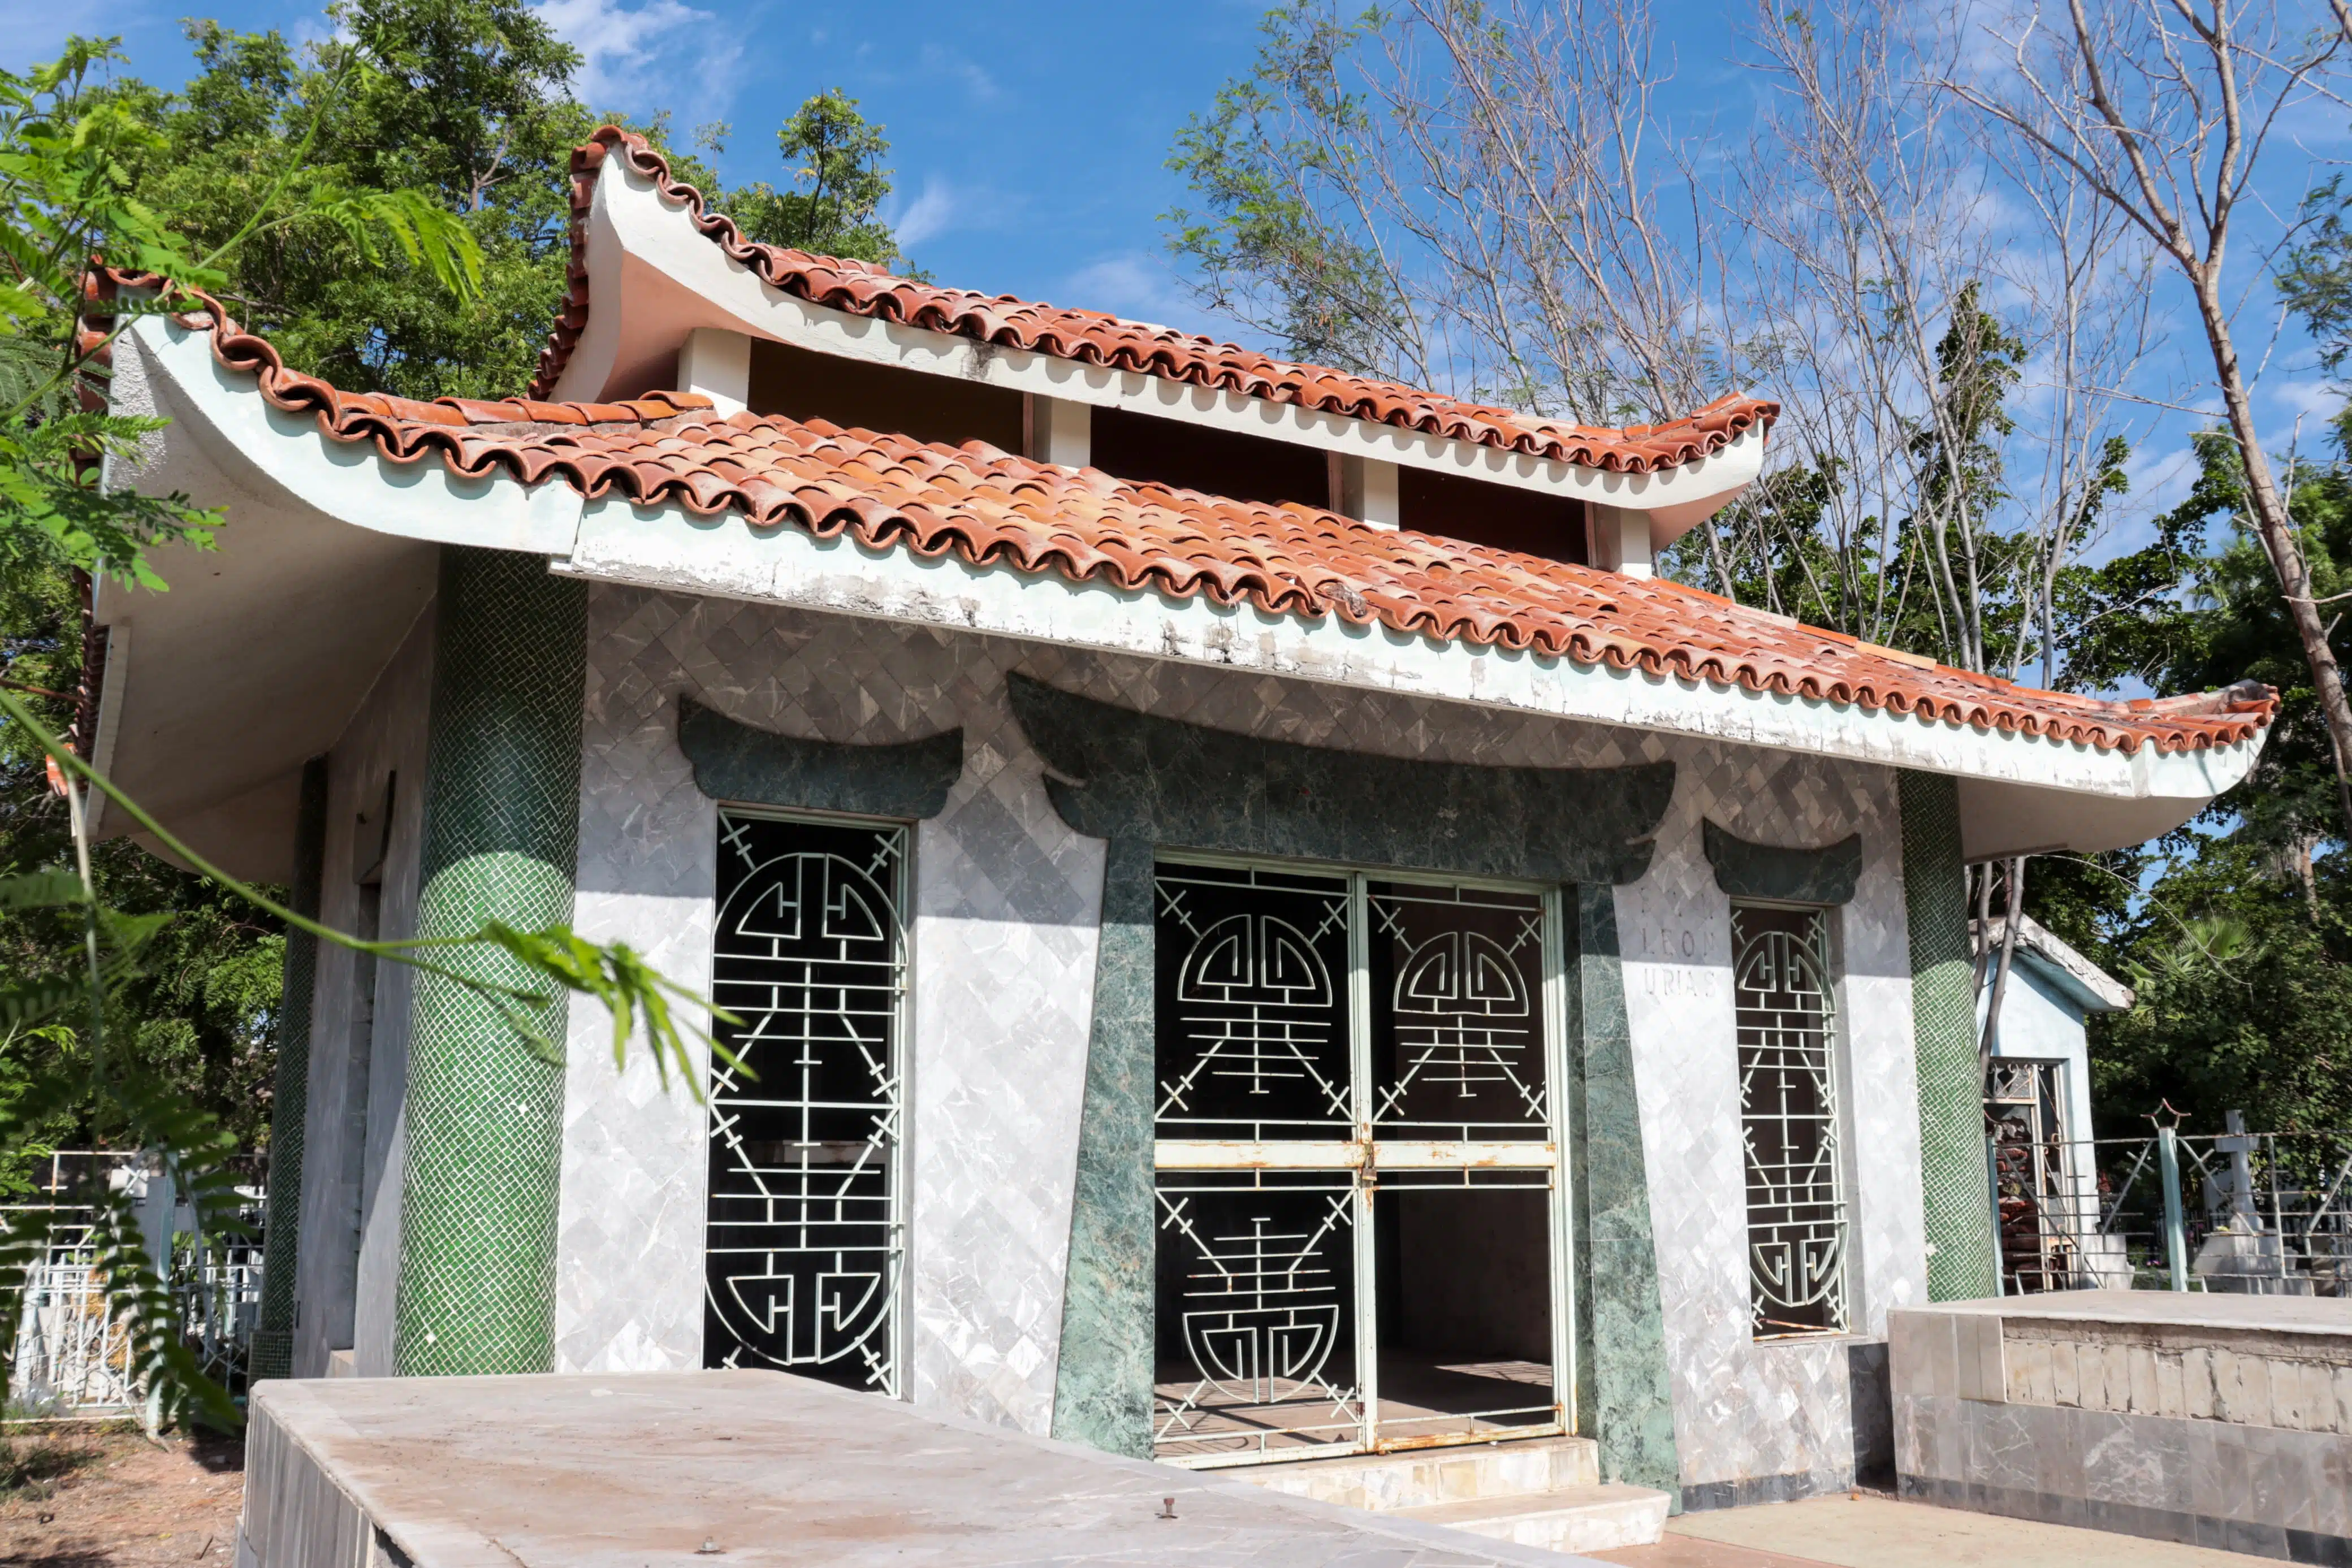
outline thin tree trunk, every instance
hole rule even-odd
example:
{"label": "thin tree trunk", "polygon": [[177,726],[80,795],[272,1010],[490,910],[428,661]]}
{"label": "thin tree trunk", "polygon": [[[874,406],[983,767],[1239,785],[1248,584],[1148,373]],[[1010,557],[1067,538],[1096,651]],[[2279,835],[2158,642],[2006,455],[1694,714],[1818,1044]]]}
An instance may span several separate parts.
{"label": "thin tree trunk", "polygon": [[2193,277],[2200,315],[2210,347],[2233,437],[2241,452],[2250,510],[2284,596],[2314,682],[2330,738],[2341,811],[2347,835],[2352,837],[2352,700],[2348,702],[2338,665],[2311,591],[2308,569],[2284,499],[2279,492],[2257,434],[2239,362],[2215,278],[2202,272]]}

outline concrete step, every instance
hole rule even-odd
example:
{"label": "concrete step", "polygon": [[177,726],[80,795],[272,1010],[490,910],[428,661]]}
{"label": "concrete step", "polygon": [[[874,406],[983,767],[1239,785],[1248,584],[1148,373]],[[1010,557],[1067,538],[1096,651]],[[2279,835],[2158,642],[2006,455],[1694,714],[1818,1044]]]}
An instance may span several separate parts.
{"label": "concrete step", "polygon": [[1623,1484],[1583,1484],[1528,1495],[1456,1501],[1393,1511],[1397,1515],[1527,1546],[1574,1553],[1658,1543],[1668,1511],[1670,1499],[1662,1491]]}
{"label": "concrete step", "polygon": [[1569,1437],[1500,1442],[1252,1467],[1225,1472],[1276,1491],[1378,1511],[1552,1494],[1565,1488],[1590,1487],[1599,1482],[1597,1445],[1591,1438]]}

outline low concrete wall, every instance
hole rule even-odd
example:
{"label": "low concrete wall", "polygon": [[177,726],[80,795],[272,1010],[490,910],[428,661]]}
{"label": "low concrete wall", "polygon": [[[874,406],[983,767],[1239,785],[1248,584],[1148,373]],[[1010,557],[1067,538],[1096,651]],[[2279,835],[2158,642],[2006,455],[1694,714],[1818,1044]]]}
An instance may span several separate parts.
{"label": "low concrete wall", "polygon": [[1903,1495],[1950,1506],[2188,1542],[2304,1563],[2352,1565],[2352,1301],[2084,1291],[1958,1302],[1890,1314],[1890,1354],[1897,1470]]}

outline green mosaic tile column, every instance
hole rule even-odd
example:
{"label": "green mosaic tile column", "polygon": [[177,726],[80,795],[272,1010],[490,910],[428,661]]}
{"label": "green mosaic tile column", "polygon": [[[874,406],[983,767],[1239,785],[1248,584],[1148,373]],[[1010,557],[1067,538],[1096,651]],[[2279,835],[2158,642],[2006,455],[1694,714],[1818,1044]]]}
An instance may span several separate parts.
{"label": "green mosaic tile column", "polygon": [[[270,1139],[260,1314],[248,1354],[248,1378],[253,1382],[291,1375],[307,1101],[317,959],[316,937],[289,931],[284,952]],[[298,914],[315,919],[320,912],[328,789],[327,761],[323,756],[305,763],[300,780],[289,904]]]}
{"label": "green mosaic tile column", "polygon": [[1599,1443],[1603,1479],[1663,1490],[1680,1511],[1681,1484],[1657,1266],[1612,886],[1582,885],[1564,892],[1576,926],[1570,1030],[1571,1148],[1579,1255],[1578,1390],[1580,1429]]}
{"label": "green mosaic tile column", "polygon": [[1056,1379],[1051,1436],[1118,1454],[1148,1458],[1151,1453],[1154,1334],[1155,1206],[1153,1159],[1155,959],[1153,844],[1147,839],[1122,835],[1109,840]]}
{"label": "green mosaic tile column", "polygon": [[[551,1368],[562,1070],[536,1057],[492,1003],[446,980],[419,976],[407,1071],[406,1142],[394,1360],[401,1375],[544,1372]],[[570,920],[572,907],[584,666],[584,587],[550,575],[539,556],[444,547],[440,571],[417,929],[420,937],[462,935],[494,918],[523,930]],[[478,978],[543,989],[514,961],[490,949],[465,948],[442,960]],[[561,992],[535,1020],[554,1040],[563,1038],[565,1005]]]}
{"label": "green mosaic tile column", "polygon": [[1937,1301],[1988,1297],[1996,1291],[1970,948],[1956,779],[1906,770],[1899,777],[1905,887],[1911,961],[1929,1297]]}

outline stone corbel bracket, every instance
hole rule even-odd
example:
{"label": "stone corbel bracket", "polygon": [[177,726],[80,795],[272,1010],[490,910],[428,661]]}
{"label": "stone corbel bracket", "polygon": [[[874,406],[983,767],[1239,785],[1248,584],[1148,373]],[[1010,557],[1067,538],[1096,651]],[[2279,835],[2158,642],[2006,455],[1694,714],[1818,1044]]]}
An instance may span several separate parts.
{"label": "stone corbel bracket", "polygon": [[1821,905],[1843,905],[1853,898],[1862,865],[1862,841],[1859,832],[1827,846],[1811,849],[1769,846],[1741,840],[1710,820],[1704,823],[1703,848],[1720,888],[1732,897]]}
{"label": "stone corbel bracket", "polygon": [[961,727],[908,743],[866,745],[799,738],[745,725],[682,695],[678,700],[678,743],[704,795],[715,800],[914,821],[936,817],[962,773],[964,745]]}

